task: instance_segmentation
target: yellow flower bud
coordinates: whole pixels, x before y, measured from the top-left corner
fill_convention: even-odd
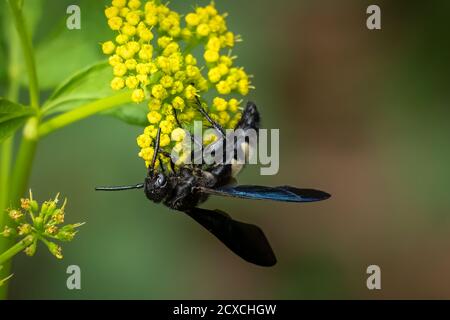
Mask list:
[[[112,41],[108,41],[102,44],[102,50],[104,54],[112,54],[115,50],[115,45]]]
[[[116,77],[120,77],[125,75],[127,72],[127,68],[124,63],[120,63],[116,65],[115,65],[113,69],[113,72]]]
[[[166,48],[172,41],[171,37],[163,36],[159,38],[158,37],[158,41],[157,42],[159,47],[164,48]]]
[[[217,51],[218,52],[221,48],[221,42],[219,38],[217,37],[211,37],[208,41],[206,47],[209,50]]]
[[[125,44],[128,41],[129,37],[127,35],[123,34],[119,34],[115,39],[118,44],[121,45]]]
[[[131,98],[133,102],[139,103],[143,101],[145,97],[145,94],[143,89],[135,89],[132,93],[132,94]]]
[[[149,135],[145,134],[141,134],[137,139],[137,143],[140,148],[144,148],[149,147],[152,142],[152,138]]]
[[[210,31],[208,24],[204,24],[204,23],[197,26],[196,32],[199,37],[205,37],[209,35]]]
[[[170,144],[171,140],[168,134],[161,134],[160,141],[160,146],[163,147],[164,147]]]
[[[165,98],[167,94],[166,89],[160,84],[158,84],[153,86],[151,91],[154,98],[159,99],[161,100]]]
[[[148,135],[152,138],[156,138],[158,129],[155,126],[151,125],[149,126],[147,126],[144,130],[144,134]]]
[[[126,35],[131,37],[135,35],[136,33],[136,27],[128,23],[127,23],[123,25],[121,29],[121,32]]]
[[[188,25],[192,27],[197,26],[199,24],[200,20],[199,16],[197,14],[193,13],[190,13],[186,15],[185,20]]]
[[[114,90],[119,90],[123,88],[125,84],[123,78],[119,77],[115,77],[111,82],[111,88]]]
[[[110,7],[106,8],[104,12],[106,17],[109,19],[113,18],[114,17],[118,16],[119,12],[119,8],[112,6],[114,7]]]
[[[139,35],[140,39],[146,42],[150,41],[152,40],[154,36],[152,32],[148,29],[143,29],[139,31]]]
[[[135,70],[137,65],[137,61],[134,59],[129,59],[125,61],[125,66],[126,66],[128,70]]]
[[[160,113],[156,111],[151,111],[147,116],[149,123],[154,124],[156,124],[160,122],[161,118],[162,118]]]
[[[139,80],[134,76],[130,76],[126,78],[125,82],[126,86],[130,89],[134,89],[138,86],[139,82]]]
[[[148,104],[149,110],[152,111],[156,111],[160,110],[161,106],[161,101],[157,99],[151,99]]]
[[[213,105],[216,109],[218,111],[225,111],[227,108],[227,103],[225,99],[218,97],[217,97],[213,99]]]
[[[125,7],[126,3],[126,0],[113,0],[112,3],[113,6],[119,8]]]
[[[141,2],[138,0],[130,0],[128,3],[128,7],[132,10],[136,10],[141,6]]]
[[[122,18],[118,17],[114,17],[109,19],[108,18],[108,23],[109,27],[113,30],[119,30],[121,27],[123,23],[123,22]]]
[[[185,138],[186,134],[185,130],[181,128],[177,128],[173,130],[171,134],[171,139],[176,142],[181,142]]]
[[[190,85],[186,87],[185,92],[185,97],[189,100],[194,100],[197,95],[197,90],[194,86]]]
[[[109,57],[109,64],[114,67],[116,65],[122,62],[123,61],[121,57],[118,55],[116,54]]]
[[[238,100],[233,98],[231,99],[230,99],[228,103],[229,109],[231,112],[236,113],[238,110],[240,104]]]
[[[213,83],[216,83],[220,81],[222,75],[219,68],[216,67],[209,70],[208,75],[209,80]]]
[[[210,50],[206,50],[204,54],[204,57],[205,61],[210,63],[217,62],[219,59],[219,53],[216,51]]]
[[[160,80],[160,84],[165,88],[170,88],[173,84],[173,78],[171,76],[165,75],[167,76],[163,76]]]
[[[231,88],[229,84],[225,81],[220,81],[216,86],[217,91],[221,94],[226,95],[230,93],[231,92]]]
[[[148,76],[144,74],[137,74],[136,77],[139,81],[139,83],[143,85],[143,86],[147,86],[150,82]]]
[[[185,106],[185,102],[184,101],[181,97],[177,96],[172,100],[172,104],[174,108],[178,110],[183,111],[183,110]]]
[[[173,129],[173,125],[170,121],[166,120],[164,120],[160,122],[159,127],[161,128],[161,132],[167,134],[171,133]]]

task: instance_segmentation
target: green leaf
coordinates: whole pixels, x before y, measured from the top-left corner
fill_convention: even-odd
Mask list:
[[[77,73],[67,80],[58,88],[44,105],[42,110],[45,115],[49,115],[62,112],[66,112],[85,104],[96,100],[116,95],[117,91],[110,89],[110,82],[113,77],[111,68],[109,64],[105,62],[100,62],[85,69]],[[110,110],[101,114],[103,114],[115,117],[127,123],[134,125],[144,126],[148,125],[147,117],[148,109],[145,103],[138,104],[130,103]]]
[[[45,104],[44,103],[43,110],[44,114],[51,114],[71,110],[83,104],[99,99],[118,94],[110,88],[110,82],[113,76],[111,67],[105,62],[101,62],[88,67],[81,71],[76,73],[55,90],[55,91]]]
[[[8,137],[16,130],[26,121],[28,117],[32,116],[35,112],[30,107],[26,107],[12,102],[2,98],[0,98],[0,143]]]
[[[70,75],[83,68],[87,65],[99,59],[100,46],[96,43],[87,42],[85,38],[79,31],[68,30],[64,24],[57,33],[38,44],[36,48],[36,61],[38,61],[37,70],[41,89],[50,89],[54,88]],[[28,81],[25,77],[23,82]]]

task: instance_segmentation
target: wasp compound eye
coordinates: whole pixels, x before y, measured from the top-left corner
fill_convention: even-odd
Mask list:
[[[155,186],[158,187],[164,187],[167,183],[165,176],[163,174],[159,174],[155,183]]]

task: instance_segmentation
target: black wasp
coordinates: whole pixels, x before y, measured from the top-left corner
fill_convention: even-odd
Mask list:
[[[262,266],[272,266],[276,264],[276,257],[263,231],[257,226],[233,220],[229,215],[222,211],[199,208],[197,206],[206,200],[209,195],[214,195],[259,200],[270,200],[288,202],[311,202],[324,200],[330,197],[328,193],[312,189],[301,189],[289,186],[272,187],[249,185],[233,185],[234,177],[238,171],[233,164],[193,165],[184,165],[176,167],[172,162],[170,173],[162,167],[161,173],[155,169],[155,164],[158,154],[164,153],[159,147],[160,128],[155,141],[155,151],[144,183],[130,186],[104,187],[99,187],[95,190],[106,191],[117,191],[143,188],[148,199],[156,203],[162,203],[168,207],[185,213],[207,229],[231,250],[246,261]],[[258,130],[260,123],[260,116],[255,104],[249,101],[235,130],[242,129],[244,132],[249,129]],[[196,108],[218,132],[226,143],[226,136],[222,127],[211,119],[198,100]],[[232,145],[235,151],[238,145],[233,138]]]

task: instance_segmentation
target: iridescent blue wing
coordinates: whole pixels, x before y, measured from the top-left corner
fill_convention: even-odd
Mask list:
[[[234,220],[224,212],[217,210],[210,210],[198,208],[194,208],[184,212],[209,231],[232,251],[246,261],[262,266],[272,266],[276,264],[276,257],[266,237],[261,229],[254,225],[241,222]]]
[[[301,189],[289,186],[268,187],[264,186],[246,185],[241,185],[237,186],[226,186],[212,189],[203,187],[197,188],[198,191],[203,193],[224,196],[241,198],[245,199],[262,200],[269,200],[287,202],[311,202],[320,201],[328,199],[331,195],[322,191],[311,189]]]

